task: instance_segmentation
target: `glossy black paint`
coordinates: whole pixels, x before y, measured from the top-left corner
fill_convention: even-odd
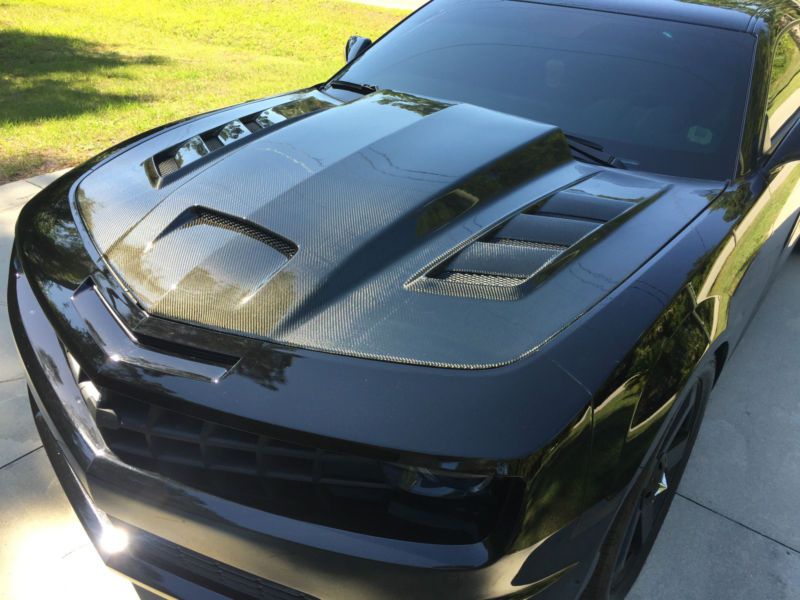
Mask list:
[[[722,370],[793,242],[800,205],[796,162],[764,170],[760,147],[774,22],[786,14],[767,5],[736,10],[681,3],[646,4],[608,2],[607,10],[660,11],[656,16],[751,31],[757,42],[747,117],[743,127],[741,176],[728,182],[710,182],[619,172],[558,157],[544,174],[487,192],[488,201],[466,206],[439,193],[391,233],[391,239],[412,250],[418,243],[417,227],[440,232],[444,247],[461,249],[532,203],[579,182],[600,181],[647,192],[643,203],[568,250],[561,264],[524,284],[523,295],[538,324],[518,337],[530,345],[507,354],[494,368],[448,368],[393,362],[391,352],[377,360],[312,350],[159,317],[144,310],[95,248],[97,220],[112,214],[122,232],[138,220],[142,203],[152,207],[177,188],[157,178],[148,159],[245,115],[258,115],[290,102],[294,108],[276,125],[287,137],[299,118],[311,135],[315,117],[335,125],[336,108],[319,107],[343,101],[313,89],[220,111],[146,134],[65,175],[28,204],[19,219],[7,301],[17,345],[27,369],[37,423],[48,453],[79,517],[95,541],[107,519],[131,529],[131,550],[103,558],[114,568],[153,589],[180,597],[235,596],[241,592],[209,579],[208,573],[171,570],[160,563],[153,535],[244,572],[319,598],[425,598],[577,598],[591,573],[598,550],[625,492],[669,425],[670,414],[699,365],[713,355]],[[242,505],[124,463],[108,450],[67,355],[96,386],[158,406],[306,446],[406,465],[493,476],[512,482],[521,491],[489,535],[463,544],[443,538],[400,539],[370,534],[370,521],[354,531]],[[247,145],[274,134],[265,128],[202,157],[186,176],[199,177],[214,165],[248,160]],[[450,314],[469,304],[466,321],[518,301],[428,294]],[[393,114],[411,124],[442,110],[442,101],[394,95]],[[555,142],[544,147],[557,150],[561,138],[547,127],[530,126]],[[467,175],[487,164],[484,158],[457,180],[483,192]],[[435,251],[418,272],[425,275],[440,256]],[[81,195],[94,201],[91,212],[79,207]],[[358,99],[348,110],[363,116]],[[234,189],[218,186],[218,199]],[[411,359],[427,351],[414,346]],[[487,332],[488,345],[500,343]],[[110,232],[109,247],[120,237]],[[429,210],[431,201],[446,208]]]
[[[348,41],[346,45],[345,56],[347,62],[350,62],[356,59],[360,56],[372,45],[372,41],[370,39],[359,36],[352,36]]]

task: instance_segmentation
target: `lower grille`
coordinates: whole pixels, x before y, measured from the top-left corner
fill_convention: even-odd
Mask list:
[[[509,479],[497,478],[484,491],[462,498],[436,498],[420,496],[396,488],[387,477],[380,461],[296,444],[265,435],[238,429],[151,404],[101,388],[96,411],[96,421],[106,443],[117,456],[128,464],[160,474],[199,490],[273,513],[337,528],[395,539],[426,542],[461,544],[482,540],[493,530],[509,497]]]
[[[153,563],[171,572],[232,598],[244,598],[256,600],[318,600],[312,596],[259,577],[190,550],[141,530],[134,530],[137,543],[137,557]],[[125,529],[132,530],[129,526],[125,525]]]

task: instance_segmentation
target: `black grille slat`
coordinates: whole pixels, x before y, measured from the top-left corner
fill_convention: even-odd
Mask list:
[[[186,442],[192,443],[196,436],[194,436],[188,432],[177,430],[172,430],[161,428],[154,428],[148,431],[148,432],[152,439],[161,439]]]
[[[118,432],[115,436],[115,448],[121,453],[127,455],[131,455],[147,459],[152,459],[152,453],[144,438],[140,435],[139,440],[130,435],[131,432],[124,432]]]
[[[360,481],[351,481],[351,480],[322,477],[317,480],[320,484],[325,485],[348,487],[366,488],[384,490],[390,489],[390,487],[387,483]]]
[[[267,457],[273,456],[278,457],[314,459],[317,454],[312,450],[300,450],[285,448],[269,445],[260,450]]]
[[[210,436],[205,442],[205,446],[212,448],[221,448],[233,450],[238,450],[252,452],[257,452],[256,445],[245,442],[238,442],[234,440],[218,440]]]

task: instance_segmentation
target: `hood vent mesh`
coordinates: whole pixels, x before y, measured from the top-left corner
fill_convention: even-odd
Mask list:
[[[512,299],[514,295],[507,297],[489,292],[489,288],[514,288],[523,284],[561,257],[565,252],[588,236],[603,228],[605,224],[621,216],[636,205],[635,201],[603,197],[572,189],[568,189],[552,195],[525,212],[515,216],[482,238],[474,242],[432,270],[420,281],[425,291],[466,296],[489,296],[499,299]]]
[[[507,277],[494,275],[481,274],[452,271],[443,271],[436,276],[438,280],[454,283],[459,283],[471,285],[478,285],[498,287],[514,287],[524,282],[524,278]]]
[[[524,244],[498,243],[494,241],[479,241],[470,245],[448,262],[446,270],[457,273],[466,273],[480,275],[489,275],[514,278],[524,281],[536,271],[545,266],[563,251],[563,247],[539,244],[528,242]]]
[[[159,174],[163,177],[171,174],[175,172],[179,169],[177,162],[172,156],[158,163],[157,167]]]
[[[281,254],[287,259],[291,259],[298,251],[298,246],[292,242],[271,232],[230,216],[202,207],[195,207],[185,212],[176,219],[158,236],[157,241],[176,231],[191,227],[205,225],[233,232],[237,234],[246,236],[269,246]]]

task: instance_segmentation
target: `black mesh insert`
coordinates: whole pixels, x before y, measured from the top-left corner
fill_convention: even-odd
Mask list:
[[[125,463],[160,474],[197,489],[269,512],[347,530],[396,539],[454,544],[471,543],[484,539],[495,527],[510,498],[510,480],[498,478],[484,491],[469,497],[453,499],[427,498],[396,489],[388,481],[378,460],[318,449],[231,427],[166,409],[106,390],[102,390],[97,414],[115,413],[118,423],[106,418],[97,424],[109,448]]]
[[[479,285],[501,287],[512,287],[517,286],[523,283],[526,279],[521,278],[501,276],[488,274],[471,273],[452,271],[444,271],[436,275],[436,278],[443,281],[473,285]]]
[[[268,245],[290,260],[297,252],[299,248],[292,242],[276,234],[227,215],[222,214],[203,207],[196,207],[188,210],[183,213],[161,233],[159,237],[163,237],[176,230],[201,225],[206,225],[231,231],[251,238]]]
[[[161,176],[165,176],[175,172],[179,169],[176,159],[170,157],[162,161],[158,165],[158,170]]]

